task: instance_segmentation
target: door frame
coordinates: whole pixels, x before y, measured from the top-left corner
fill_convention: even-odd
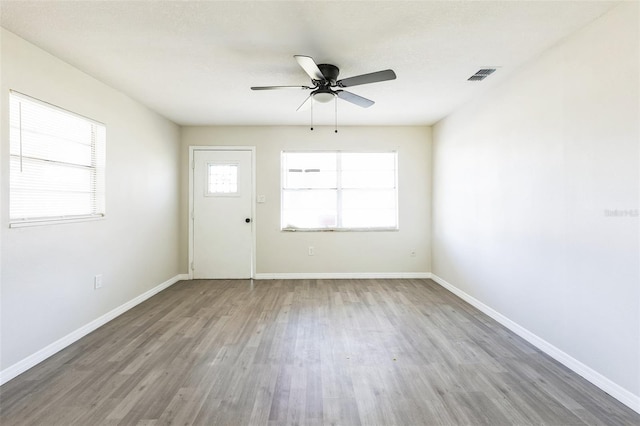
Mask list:
[[[188,167],[189,171],[188,220],[188,273],[189,279],[193,279],[194,240],[194,200],[193,196],[194,184],[194,176],[195,164],[194,159],[195,151],[247,151],[252,153],[251,168],[252,177],[251,180],[251,232],[252,236],[251,241],[251,268],[250,277],[254,280],[256,273],[256,198],[255,194],[256,190],[256,150],[255,146],[189,146],[189,160]]]

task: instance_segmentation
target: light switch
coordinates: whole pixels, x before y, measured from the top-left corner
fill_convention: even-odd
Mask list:
[[[265,203],[266,201],[266,196],[264,195],[258,195],[257,200],[258,203]]]

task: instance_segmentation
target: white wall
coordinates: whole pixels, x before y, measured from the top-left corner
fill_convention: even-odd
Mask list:
[[[427,127],[342,127],[336,135],[332,128],[317,127],[311,132],[308,127],[184,127],[182,131],[183,186],[182,236],[181,245],[184,249],[181,259],[181,266],[186,269],[188,252],[187,232],[188,160],[188,147],[192,145],[237,145],[256,146],[257,168],[257,194],[266,196],[266,203],[257,205],[256,231],[257,243],[257,274],[307,273],[422,273],[430,271],[430,181],[431,129]],[[397,150],[399,159],[399,184],[400,232],[280,232],[280,154],[282,150]],[[315,256],[307,256],[307,246],[315,246]],[[416,250],[416,257],[410,257],[410,252]]]
[[[434,126],[433,177],[433,273],[531,332],[633,395],[640,396],[640,230],[638,217],[607,217],[605,210],[634,210],[640,208],[639,139],[639,59],[638,3],[625,3],[549,50],[513,75],[508,81]]]
[[[8,105],[9,90],[13,89],[105,123],[107,128],[106,197],[106,220],[69,224],[9,229],[8,224],[8,170],[9,132],[7,107],[2,109],[0,210],[1,258],[1,345],[0,371],[4,370],[117,307],[179,274],[179,127],[120,93],[8,32],[2,29],[1,50],[1,104]],[[93,276],[103,274],[104,288],[93,290]]]

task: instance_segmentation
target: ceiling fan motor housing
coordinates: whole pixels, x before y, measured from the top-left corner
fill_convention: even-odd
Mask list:
[[[318,67],[327,81],[331,86],[335,86],[336,84],[339,73],[339,68],[334,65],[330,64],[318,64]]]

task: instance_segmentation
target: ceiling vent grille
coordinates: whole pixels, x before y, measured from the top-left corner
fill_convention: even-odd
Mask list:
[[[468,81],[479,81],[483,80],[497,70],[494,68],[484,68],[486,69],[481,69],[476,72],[475,74],[468,78]]]

